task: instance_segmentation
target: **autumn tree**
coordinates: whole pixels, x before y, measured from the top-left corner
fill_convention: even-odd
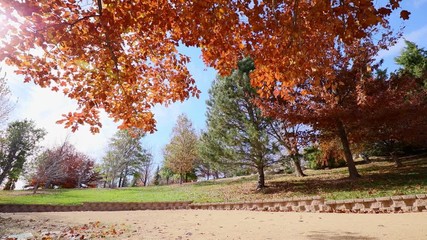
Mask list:
[[[12,189],[15,183],[23,171],[24,165],[30,156],[34,154],[40,141],[43,139],[46,133],[43,129],[37,128],[33,121],[25,120],[21,121],[15,121],[9,124],[7,129],[1,133],[0,140],[0,186],[7,177],[6,189]]]
[[[255,105],[254,98],[258,95],[250,84],[249,73],[255,68],[251,59],[244,59],[239,64],[239,69],[234,72],[231,76],[224,78],[220,77],[215,80],[209,92],[208,108],[207,113],[207,128],[205,140],[210,140],[203,142],[221,151],[214,152],[218,155],[210,159],[211,161],[226,165],[252,168],[258,172],[258,182],[257,189],[263,189],[265,186],[265,178],[264,174],[265,168],[278,160],[273,156],[277,151],[277,147],[268,133],[269,120],[261,114],[261,110]]]
[[[108,146],[108,150],[103,160],[102,167],[105,178],[106,177],[105,181],[109,183],[110,187],[124,187],[128,185],[128,176],[136,176],[138,178],[145,175],[145,170],[149,171],[150,164],[146,164],[151,161],[151,155],[147,150],[143,148],[140,142],[144,135],[143,133],[139,133],[136,131],[132,132],[125,130],[119,130],[112,138]]]
[[[99,178],[99,174],[94,167],[95,163],[89,156],[76,150],[74,146],[66,139],[62,144],[45,150],[36,158],[34,163],[32,164],[34,169],[29,179],[34,186],[34,193],[36,193],[40,185],[45,187],[43,188],[49,188],[52,186],[57,186],[65,188],[79,188],[85,185],[85,186],[96,184],[96,182]]]
[[[427,112],[427,88],[425,88],[427,69],[424,65],[427,61],[427,55],[423,49],[418,49],[414,43],[406,42],[407,46],[395,60],[402,67],[389,75],[382,71],[377,74],[375,84],[370,86],[372,94],[368,99],[369,103],[367,111],[371,112],[369,122],[366,127],[359,130],[364,134],[366,145],[374,146],[389,154],[394,161],[397,167],[402,166],[398,156],[402,146],[408,145],[421,148],[427,146],[427,118],[424,113]]]
[[[284,155],[288,156],[290,159],[297,177],[307,176],[305,175],[301,166],[302,149],[307,146],[312,136],[309,127],[303,124],[293,124],[288,121],[282,120],[271,120],[270,125],[268,129],[269,134],[274,137],[279,144],[279,146],[283,147],[286,152]]]
[[[193,171],[195,162],[198,157],[197,152],[197,144],[198,138],[194,128],[191,122],[185,114],[179,115],[176,123],[172,131],[172,136],[170,141],[165,147],[163,152],[164,156],[165,165],[174,173],[179,174],[180,178],[179,182],[182,184],[185,179],[183,178]]]
[[[261,97],[271,97],[271,88],[277,88],[274,94],[285,99],[292,98],[287,89],[309,81],[313,86],[320,86],[323,79],[327,78],[332,83],[339,83],[340,79],[335,75],[335,60],[342,50],[335,48],[339,43],[345,48],[363,40],[374,30],[389,30],[388,19],[391,13],[400,7],[401,0],[388,0],[381,4],[371,0],[327,1],[311,1],[289,0],[274,1],[222,0],[218,1],[146,0],[127,1],[105,0],[88,1],[76,0],[68,1],[0,0],[0,12],[5,20],[1,30],[0,60],[18,68],[15,72],[24,76],[26,82],[32,81],[42,87],[49,87],[54,91],[61,91],[68,97],[77,101],[78,109],[73,113],[65,113],[61,122],[75,131],[80,124],[90,124],[92,132],[97,132],[101,126],[99,110],[103,109],[116,121],[121,121],[121,128],[137,128],[147,131],[155,130],[155,122],[151,108],[156,104],[168,104],[175,101],[182,101],[199,93],[186,66],[190,58],[179,53],[177,47],[181,45],[199,47],[206,65],[213,67],[223,76],[229,75],[243,56],[251,56],[257,67],[252,73],[251,85],[258,90]],[[404,19],[409,18],[409,12],[402,10],[399,15]]]
[[[262,99],[256,98],[255,101],[257,105],[261,108],[263,115],[269,117],[267,132],[278,144],[285,159],[289,159],[295,171],[296,176],[301,177],[306,176],[302,170],[301,164],[302,150],[316,139],[316,131],[314,131],[310,125],[311,123],[303,120],[305,119],[304,113],[307,114],[306,109],[303,110],[305,104],[300,104],[306,99],[300,98],[292,102],[288,101],[284,101],[278,98],[272,97],[269,99]]]

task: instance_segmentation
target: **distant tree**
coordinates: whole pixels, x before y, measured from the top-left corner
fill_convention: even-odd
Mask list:
[[[35,194],[40,185],[44,185],[44,188],[49,188],[54,185],[66,188],[78,188],[83,185],[93,185],[99,178],[99,174],[94,167],[94,161],[89,156],[77,151],[73,145],[66,140],[61,145],[44,151],[36,159],[34,166],[35,170],[30,178],[32,183],[34,186],[34,192]]]
[[[1,133],[0,140],[0,186],[7,177],[9,182],[6,185],[6,189],[12,189],[22,172],[25,164],[29,157],[34,154],[40,140],[42,140],[46,133],[44,130],[36,127],[33,121],[25,120],[21,121],[15,121],[9,124],[7,129]]]
[[[161,181],[160,168],[160,166],[157,166],[156,170],[154,174],[153,183],[155,185],[160,185]]]
[[[400,74],[410,74],[417,78],[421,78],[425,88],[427,88],[427,51],[423,48],[419,48],[415,43],[405,40],[406,46],[399,56],[395,58],[396,63],[402,67],[399,70]]]
[[[170,168],[165,165],[165,161],[163,164],[163,165],[160,170],[160,175],[163,180],[164,178],[164,182],[166,185],[170,184],[170,181],[174,174]]]
[[[135,163],[130,166],[130,174],[133,174],[133,178],[131,186],[137,186],[139,185],[146,186],[149,184],[149,180],[151,175],[153,161],[152,154],[144,148],[141,153],[138,156],[139,161]]]
[[[187,174],[192,172],[194,167],[195,162],[198,158],[197,151],[197,146],[198,138],[192,125],[191,121],[183,114],[179,115],[176,123],[172,131],[172,137],[169,143],[165,146],[164,150],[164,154],[165,164],[173,173],[179,174],[180,178],[179,182],[182,184]]]
[[[152,158],[150,153],[142,147],[140,141],[144,135],[143,133],[135,131],[131,133],[129,130],[119,130],[113,137],[108,145],[109,149],[103,159],[102,168],[103,174],[106,178],[105,181],[108,182],[109,186],[113,188],[118,187],[123,187],[128,186],[128,177],[136,175],[137,179],[144,175],[145,170],[149,171],[150,164],[146,165]]]
[[[8,86],[7,85],[7,81],[5,75],[4,76],[0,76],[0,126],[5,123],[10,113],[13,109],[14,106],[11,104],[10,97],[10,91]],[[1,73],[1,67],[0,69],[0,75]]]
[[[265,186],[265,179],[264,172],[265,168],[278,160],[274,155],[279,150],[267,131],[269,124],[268,119],[262,115],[261,111],[254,102],[257,94],[250,84],[249,73],[255,68],[252,59],[244,59],[239,64],[239,69],[233,72],[231,76],[222,78],[218,77],[209,91],[209,95],[207,115],[207,130],[204,136],[202,136],[202,143],[207,144],[204,148],[204,157],[220,164],[243,168],[251,168],[257,171],[258,175],[258,182],[257,189],[263,189]],[[208,152],[212,147],[213,155]]]

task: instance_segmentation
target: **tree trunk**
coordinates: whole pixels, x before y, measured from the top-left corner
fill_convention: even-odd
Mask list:
[[[182,184],[183,182],[183,173],[180,173],[180,182],[178,183]]]
[[[265,181],[264,168],[265,167],[261,166],[257,168],[258,172],[258,179],[257,190],[261,190],[265,188]]]
[[[80,175],[79,174],[77,182],[77,186],[75,187],[80,188],[81,188],[82,182],[81,184],[81,179],[82,179]]]
[[[9,172],[12,168],[12,165],[8,162],[4,168],[1,170],[3,170],[1,174],[0,175],[0,185],[1,185]]]
[[[51,184],[51,180],[48,180],[45,184],[44,188],[46,189],[50,188]]]
[[[403,167],[403,165],[400,159],[395,152],[393,152],[390,154],[392,159],[395,163],[395,167],[399,168],[402,167]]]
[[[14,188],[14,186],[13,188],[14,184],[13,180],[9,179],[8,180],[5,185],[3,189],[4,190],[13,190]]]
[[[295,175],[298,177],[302,177],[307,176],[307,175],[303,173],[303,171],[301,167],[300,161],[298,157],[299,156],[293,156],[292,159],[292,163],[294,167],[295,171]]]
[[[118,188],[120,188],[122,184],[122,175],[120,175],[118,183]]]
[[[347,164],[349,173],[349,177],[353,179],[361,177],[361,176],[358,172],[353,159],[346,132],[343,124],[341,120],[337,120],[338,135],[341,141],[343,149]]]
[[[37,194],[36,193],[39,187],[39,181],[37,181],[35,187],[34,185],[33,194]]]

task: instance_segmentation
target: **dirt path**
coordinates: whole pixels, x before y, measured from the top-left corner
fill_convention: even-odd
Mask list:
[[[42,235],[50,234],[54,240],[60,236],[66,239],[74,238],[78,239],[83,235],[83,239],[223,239],[330,239],[334,240],[353,239],[427,239],[427,213],[387,214],[337,214],[315,213],[282,213],[239,211],[178,210],[173,211],[134,211],[112,212],[77,212],[55,213],[0,213],[0,236],[7,236],[19,233],[31,233],[35,238],[40,239]]]

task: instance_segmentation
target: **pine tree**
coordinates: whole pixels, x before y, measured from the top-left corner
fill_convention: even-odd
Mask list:
[[[264,169],[276,160],[273,156],[277,149],[267,132],[268,124],[268,119],[262,116],[261,111],[254,103],[254,97],[256,97],[256,91],[250,85],[249,73],[255,68],[252,59],[244,59],[239,64],[239,69],[233,72],[231,76],[222,78],[222,77],[217,78],[210,90],[210,97],[207,103],[208,107],[207,118],[207,131],[202,139],[207,147],[216,153],[210,157],[205,155],[215,162],[219,162],[225,165],[256,169],[259,176],[258,181],[257,189],[263,189],[265,186]]]

